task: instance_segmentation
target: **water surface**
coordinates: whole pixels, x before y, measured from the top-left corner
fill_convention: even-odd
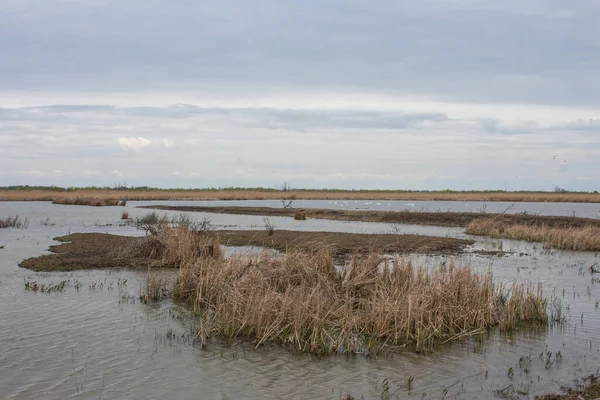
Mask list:
[[[534,394],[560,390],[560,386],[596,371],[600,366],[600,313],[596,303],[600,298],[600,274],[591,274],[589,267],[600,260],[596,253],[547,251],[533,244],[517,241],[477,238],[475,249],[501,249],[512,252],[502,258],[468,254],[455,261],[466,262],[483,271],[491,268],[498,283],[510,283],[516,280],[543,281],[546,294],[562,306],[564,323],[546,330],[517,332],[509,336],[492,334],[481,340],[470,339],[440,348],[433,354],[416,354],[408,351],[377,357],[334,356],[322,358],[296,354],[278,347],[254,348],[243,341],[230,347],[212,341],[205,350],[192,343],[194,322],[185,309],[168,301],[143,305],[138,298],[146,272],[130,270],[103,270],[62,273],[35,273],[16,266],[23,258],[40,255],[53,243],[53,237],[75,232],[103,232],[137,236],[144,233],[130,226],[120,226],[121,212],[125,209],[133,216],[149,212],[131,206],[98,208],[25,202],[21,203],[0,203],[0,218],[18,214],[29,219],[28,229],[0,229],[0,300],[0,399],[60,399],[64,398],[141,399],[235,399],[291,398],[339,399],[341,393],[349,392],[358,398],[379,399],[386,379],[393,398],[430,398],[486,399],[505,388],[521,398],[531,398]],[[387,224],[308,220],[296,221],[290,218],[273,219],[277,227],[293,229],[389,233],[396,227]],[[261,217],[189,213],[195,219],[209,217],[217,226],[261,229],[264,224]],[[63,293],[36,293],[23,289],[26,280],[49,284],[70,280]],[[422,227],[423,233],[457,236],[464,235],[461,229]],[[445,256],[417,256],[414,261],[434,265],[451,261]],[[532,361],[519,365],[519,358],[530,356]],[[414,380],[409,394],[406,380],[412,376]],[[513,368],[514,376],[508,377],[508,368]],[[399,226],[407,231],[418,228]]]

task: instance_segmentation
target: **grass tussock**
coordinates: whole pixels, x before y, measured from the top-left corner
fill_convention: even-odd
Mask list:
[[[121,219],[124,220],[128,220],[130,217],[128,212],[124,211],[121,216]]]
[[[182,264],[173,291],[174,297],[190,302],[201,320],[199,335],[203,343],[210,337],[221,337],[229,341],[244,336],[258,345],[276,342],[304,352],[317,353],[373,353],[387,346],[413,346],[418,350],[427,350],[438,342],[446,342],[482,332],[496,326],[507,332],[524,323],[547,323],[546,305],[541,286],[515,284],[511,288],[494,286],[491,273],[481,274],[473,272],[469,266],[451,265],[433,270],[397,258],[388,262],[375,253],[364,257],[356,256],[341,269],[336,267],[331,252],[324,250],[312,253],[292,252],[283,257],[261,256],[252,258],[240,256],[226,259],[222,257],[198,258]]]
[[[201,221],[196,221],[186,214],[180,214],[170,218],[165,214],[162,216],[155,212],[151,212],[143,216],[138,217],[133,221],[135,226],[139,229],[146,231],[147,234],[156,235],[166,229],[179,229],[196,232],[203,232],[205,233],[212,230],[211,221],[206,218]]]
[[[144,286],[140,289],[140,300],[145,303],[148,303],[150,301],[156,301],[160,300],[169,296],[169,289],[170,283],[168,277],[164,274],[156,272],[152,272],[149,268],[148,270]]]
[[[523,240],[534,242],[541,242],[544,248],[549,248],[580,251],[596,251],[600,250],[600,226],[554,227],[543,225],[537,226],[515,223],[507,223],[495,218],[483,218],[473,221],[467,225],[466,233],[476,235],[491,236],[489,237]]]
[[[198,231],[165,226],[155,234],[148,236],[135,245],[134,249],[128,249],[127,253],[124,257],[136,259],[148,259],[155,260],[153,267],[173,268],[181,265],[192,260],[208,258],[217,258],[221,257],[221,248],[218,236],[207,235]]]
[[[17,215],[15,216],[10,216],[4,219],[0,219],[0,228],[27,228],[29,224],[28,220],[22,218]]]
[[[90,197],[68,196],[60,196],[53,199],[52,204],[72,205],[93,206],[95,207],[108,206],[126,206],[127,200],[118,199],[107,197]]]
[[[307,216],[305,212],[296,212],[294,215],[294,219],[297,220],[306,220],[307,218]]]

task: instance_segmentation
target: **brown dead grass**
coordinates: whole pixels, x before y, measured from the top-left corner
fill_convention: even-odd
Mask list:
[[[596,225],[572,226],[561,226],[555,227],[547,225],[530,225],[522,223],[512,223],[496,218],[483,218],[470,222],[466,229],[466,233],[476,235],[488,236],[498,238],[503,238],[529,241],[542,243],[544,248],[551,248],[567,250],[584,251],[596,251],[600,250],[600,227]]]
[[[414,200],[445,201],[528,202],[577,202],[600,203],[600,194],[594,193],[519,192],[449,192],[445,191],[433,192],[373,191],[352,191],[300,190],[278,191],[250,189],[204,190],[200,189],[188,190],[124,190],[118,191],[106,189],[86,189],[69,191],[33,190],[0,190],[0,201],[58,201],[62,203],[74,198],[107,199],[113,199],[117,197],[124,200],[248,200],[279,199],[350,200]]]
[[[92,206],[96,207],[107,206],[126,206],[126,200],[112,198],[106,197],[86,197],[70,196],[68,197],[57,197],[52,200],[53,204],[71,205]]]
[[[295,212],[294,217],[295,220],[302,220],[302,221],[307,219],[306,213],[301,211],[297,211],[299,212]]]
[[[375,253],[354,257],[341,269],[336,268],[332,252],[321,250],[316,252],[290,252],[284,257],[274,257],[264,254],[257,257],[201,258],[185,263],[180,269],[174,289],[174,297],[189,302],[200,319],[199,339],[205,344],[210,337],[219,337],[231,342],[237,338],[246,338],[257,346],[268,343],[279,343],[300,351],[321,354],[338,353],[354,353],[369,354],[381,351],[385,347],[411,346],[418,351],[430,349],[435,343],[450,341],[483,332],[497,326],[504,331],[509,331],[523,323],[547,324],[546,303],[543,298],[541,286],[515,284],[511,290],[494,285],[491,273],[481,274],[473,272],[469,266],[451,264],[447,267],[430,269],[399,258],[389,261]]]

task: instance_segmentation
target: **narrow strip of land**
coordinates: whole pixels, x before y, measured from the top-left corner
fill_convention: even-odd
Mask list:
[[[460,254],[466,247],[474,242],[468,240],[414,235],[383,235],[320,232],[304,232],[277,230],[271,235],[264,231],[215,231],[201,234],[213,239],[217,237],[224,246],[259,246],[283,251],[298,250],[309,250],[313,251],[325,248],[330,249],[336,257],[342,258],[355,252],[364,253],[375,251],[383,253],[404,254],[414,253],[425,254]],[[145,244],[155,245],[153,237],[130,237],[98,233],[77,233],[55,239],[64,243],[49,248],[54,253],[24,260],[19,266],[37,271],[64,271],[82,269],[121,268],[176,267],[177,265],[166,265],[158,263],[156,257],[150,256],[150,252],[144,249]]]
[[[404,211],[379,211],[343,210],[308,208],[286,208],[219,206],[215,207],[207,206],[187,206],[154,205],[139,207],[160,210],[168,210],[184,212],[201,212],[225,214],[285,217],[294,217],[302,213],[307,218],[348,221],[371,222],[392,223],[449,227],[467,227],[471,222],[481,219],[494,219],[497,223],[508,224],[519,224],[539,227],[544,226],[554,228],[579,228],[591,226],[600,227],[600,220],[596,219],[558,216],[541,216],[529,214],[502,214],[462,212],[426,212]]]

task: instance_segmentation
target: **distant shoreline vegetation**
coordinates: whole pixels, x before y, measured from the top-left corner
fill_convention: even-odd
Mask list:
[[[113,201],[141,201],[212,200],[284,200],[288,202],[292,200],[323,200],[430,201],[501,202],[561,202],[584,203],[600,203],[600,195],[597,191],[591,192],[572,192],[557,187],[552,191],[513,191],[491,190],[462,191],[446,190],[419,190],[321,189],[292,188],[286,184],[278,188],[266,188],[262,187],[250,188],[233,187],[215,188],[157,188],[145,186],[129,186],[116,184],[112,187],[98,187],[94,186],[84,187],[34,186],[22,185],[0,187],[0,201],[50,201],[63,204],[80,203],[102,204],[108,199],[109,203]]]
[[[282,187],[284,188],[250,187],[233,187],[235,186],[221,187],[185,188],[164,188],[145,186],[126,186],[122,185],[104,186],[73,186],[63,187],[59,186],[31,185],[11,185],[7,186],[0,186],[0,191],[40,191],[63,192],[90,191],[123,191],[142,192],[146,191],[159,192],[204,192],[227,191],[268,192],[280,192],[284,191],[295,192],[351,193],[406,193],[425,194],[429,193],[434,194],[484,194],[494,193],[515,194],[547,194],[557,196],[561,194],[599,194],[598,190],[590,191],[572,191],[560,188],[556,188],[550,191],[536,190],[528,190],[510,191],[498,189],[478,190],[454,190],[450,189],[428,190],[384,189],[347,189],[331,188],[323,189]]]

